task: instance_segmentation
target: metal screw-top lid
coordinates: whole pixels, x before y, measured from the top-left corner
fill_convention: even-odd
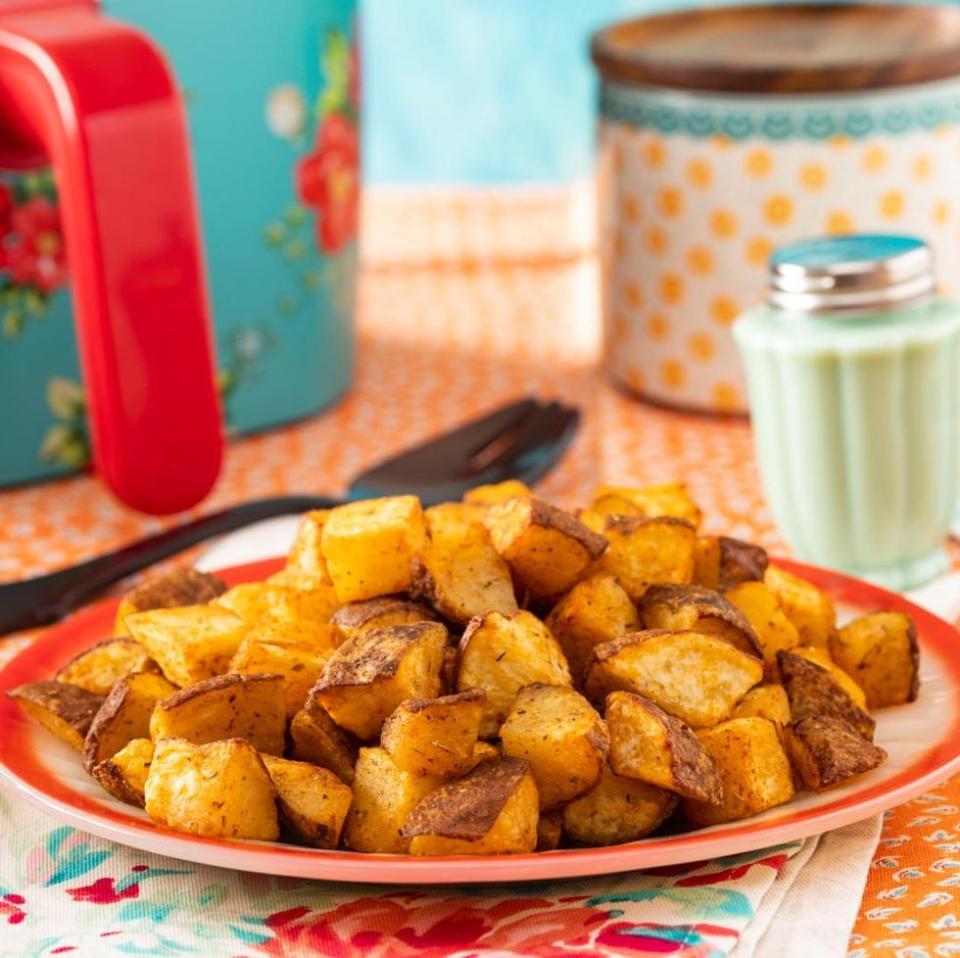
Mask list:
[[[838,237],[827,237],[794,243],[780,248],[770,258],[768,303],[789,313],[854,314],[918,302],[931,296],[935,290],[932,253],[926,242],[911,236],[875,234],[861,234]]]

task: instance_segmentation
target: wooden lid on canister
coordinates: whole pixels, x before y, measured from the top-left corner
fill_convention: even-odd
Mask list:
[[[594,35],[590,52],[602,78],[628,84],[707,92],[802,94],[870,90],[930,82],[960,76],[960,6],[918,6],[871,4],[802,4],[687,9],[613,24]]]

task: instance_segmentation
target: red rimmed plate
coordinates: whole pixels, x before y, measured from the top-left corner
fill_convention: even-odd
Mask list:
[[[193,862],[250,871],[336,881],[408,884],[505,882],[570,878],[656,867],[734,854],[798,839],[855,822],[917,796],[960,768],[960,633],[949,624],[897,595],[849,577],[778,559],[778,564],[816,583],[835,598],[841,620],[881,608],[907,611],[916,622],[921,648],[921,690],[917,702],[877,712],[876,741],[889,752],[889,762],[846,786],[818,795],[802,794],[789,804],[742,822],[610,847],[577,849],[495,858],[454,857],[431,859],[308,849],[280,844],[207,839],[184,835],[151,823],[142,811],[110,799],[83,771],[77,754],[23,717],[15,704],[0,694],[0,775],[14,785],[26,799],[67,824],[132,847]],[[46,679],[73,655],[111,633],[117,600],[100,603],[49,631],[0,671],[0,693],[22,683]],[[280,567],[279,559],[232,568],[222,574],[231,583],[265,578]]]

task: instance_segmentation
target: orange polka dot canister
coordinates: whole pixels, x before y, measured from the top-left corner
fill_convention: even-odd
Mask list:
[[[774,248],[812,236],[868,232],[908,233],[923,238],[934,250],[939,284],[945,293],[960,293],[960,7],[830,4],[732,7],[678,11],[615,24],[594,35],[591,54],[599,73],[599,172],[605,363],[616,383],[648,401],[709,412],[746,412],[744,377],[730,328],[737,315],[764,299],[766,264]]]

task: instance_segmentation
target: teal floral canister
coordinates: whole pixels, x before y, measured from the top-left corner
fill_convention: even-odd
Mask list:
[[[144,2],[140,0],[102,0],[102,14],[129,23],[146,34],[165,52],[182,91],[188,120],[213,315],[219,386],[227,429],[233,434],[260,430],[313,414],[336,400],[350,384],[354,352],[353,325],[360,188],[360,86],[356,0],[223,0]],[[56,182],[49,168],[0,172],[0,486],[53,476],[87,466],[90,451],[84,388],[78,366],[71,305],[69,252],[64,248]]]
[[[688,9],[616,24],[595,35],[591,52],[599,74],[599,169],[605,364],[612,378],[629,392],[657,403],[712,412],[745,412],[747,407],[742,368],[731,332],[734,318],[764,297],[766,263],[773,249],[805,237],[877,231],[904,232],[924,238],[935,251],[938,283],[947,291],[958,289],[960,258],[960,7],[825,3]]]
[[[733,329],[745,362],[754,435],[764,488],[777,523],[794,552],[803,560],[848,571],[897,589],[913,587],[945,571],[949,563],[943,548],[960,488],[960,302],[936,294],[931,249],[919,239],[895,235],[860,235],[807,241],[780,248],[770,260],[768,301],[739,317]]]

